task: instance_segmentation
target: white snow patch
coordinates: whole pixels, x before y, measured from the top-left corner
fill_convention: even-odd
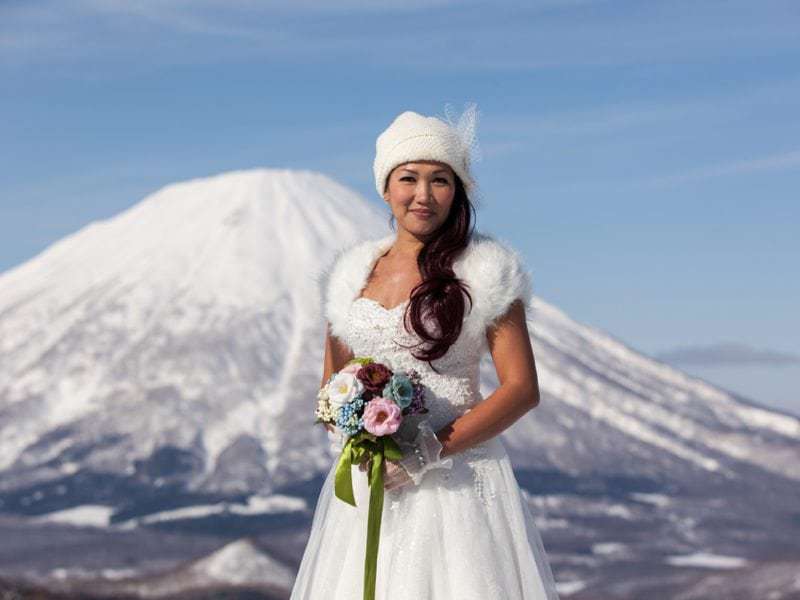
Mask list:
[[[586,582],[579,580],[564,582],[556,582],[556,590],[560,596],[568,596],[578,592],[586,588]]]
[[[62,474],[66,475],[70,475],[76,473],[80,468],[80,464],[73,462],[66,462],[59,465],[59,470]]]
[[[229,505],[230,512],[249,515],[266,513],[303,511],[308,510],[308,504],[304,499],[297,497],[279,494],[275,494],[270,496],[261,496],[255,495],[250,497],[246,505],[234,504]]]
[[[114,507],[99,505],[82,505],[33,517],[30,521],[37,522],[45,522],[66,523],[78,526],[107,527],[114,512]]]
[[[291,590],[296,575],[293,569],[261,552],[250,540],[242,539],[230,543],[208,556],[198,561],[191,567],[191,571],[201,579],[213,582],[222,582],[234,585],[261,584],[277,585]]]
[[[64,581],[83,580],[97,579],[116,580],[135,577],[140,574],[138,570],[131,568],[106,568],[95,571],[79,567],[58,567],[51,570],[47,576],[52,579]]]
[[[673,501],[670,497],[662,494],[634,492],[630,494],[630,498],[662,507],[669,505]]]
[[[608,515],[614,516],[626,519],[633,519],[634,515],[627,507],[621,504],[613,504],[608,507]]]
[[[610,555],[624,553],[628,550],[625,544],[617,542],[605,542],[603,543],[597,543],[593,544],[591,549],[593,554],[600,555]]]
[[[563,529],[568,528],[570,524],[567,519],[553,518],[536,518],[536,524],[539,529]]]
[[[720,555],[706,552],[694,552],[696,553],[685,555],[673,555],[665,558],[665,562],[677,566],[682,566],[699,567],[721,569],[735,569],[744,566],[749,562],[747,559],[740,557]]]
[[[234,513],[244,515],[252,515],[304,511],[309,510],[307,502],[303,498],[278,494],[268,496],[252,496],[246,505],[224,502],[211,505],[204,505],[190,506],[151,514],[134,518],[117,524],[120,529],[129,529],[143,523],[152,523],[186,519],[201,518],[216,514]]]

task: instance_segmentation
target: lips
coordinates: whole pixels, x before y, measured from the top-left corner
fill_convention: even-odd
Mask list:
[[[433,211],[415,209],[410,211],[420,216],[429,216],[433,215]]]

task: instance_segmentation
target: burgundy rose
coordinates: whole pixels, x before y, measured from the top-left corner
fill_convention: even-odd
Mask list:
[[[392,371],[382,364],[378,363],[370,363],[363,366],[358,372],[356,376],[363,384],[366,390],[375,394],[382,392],[383,388],[389,381],[392,375]]]

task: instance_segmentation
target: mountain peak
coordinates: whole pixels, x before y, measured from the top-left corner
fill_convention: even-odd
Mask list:
[[[136,438],[154,427],[160,432],[141,442],[137,455],[167,443],[180,447],[193,446],[198,427],[206,430],[199,451],[210,476],[217,456],[243,433],[265,442],[266,447],[278,445],[285,432],[266,425],[277,407],[269,403],[284,390],[279,383],[293,344],[300,348],[306,335],[319,344],[319,309],[315,277],[321,265],[343,245],[360,238],[386,234],[385,218],[362,197],[328,177],[314,171],[259,168],[194,179],[165,186],[113,218],[91,224],[56,243],[36,257],[0,277],[0,404],[16,417],[3,422],[0,469],[22,459],[22,453],[42,435],[56,427],[79,428],[76,423],[95,415],[96,425]],[[120,456],[109,462],[124,470],[130,458]],[[301,423],[307,415],[295,414],[291,419]],[[251,424],[239,432],[242,418]],[[308,381],[309,393],[318,382]],[[290,402],[292,395],[274,402]]]

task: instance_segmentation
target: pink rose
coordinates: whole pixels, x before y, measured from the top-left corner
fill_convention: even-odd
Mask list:
[[[363,418],[365,430],[377,436],[387,435],[396,432],[402,421],[402,410],[393,400],[378,396],[367,402],[364,406]]]

